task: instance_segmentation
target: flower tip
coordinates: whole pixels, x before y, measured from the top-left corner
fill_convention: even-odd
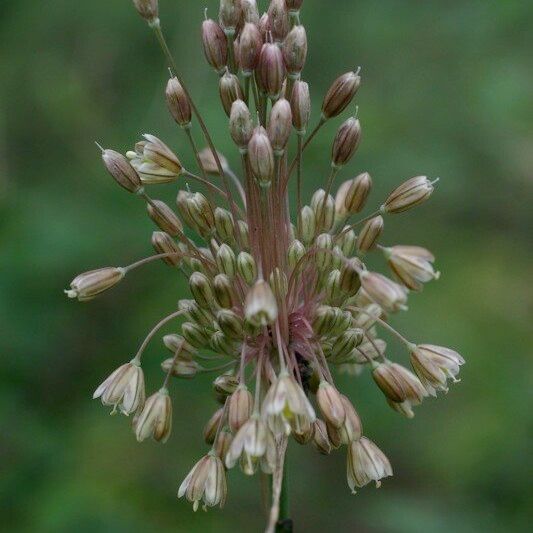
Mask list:
[[[66,294],[69,299],[73,299],[77,298],[78,294],[77,291],[76,291],[72,289],[65,289],[64,292]]]

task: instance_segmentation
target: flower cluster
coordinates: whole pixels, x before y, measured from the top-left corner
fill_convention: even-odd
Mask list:
[[[176,68],[160,26],[157,0],[134,0],[134,5],[156,34],[172,70],[164,95],[171,115],[186,137],[198,163],[198,174],[187,171],[172,150],[154,135],[145,135],[126,156],[109,149],[101,149],[104,165],[117,183],[147,204],[148,215],[157,227],[151,239],[156,254],[124,267],[107,267],[77,276],[66,293],[84,302],[120,283],[131,270],[158,259],[187,276],[191,297],[179,301],[177,309],[155,326],[131,361],[114,371],[93,395],[126,415],[132,414],[136,438],[166,441],[171,433],[172,402],[169,390],[171,378],[192,378],[205,372],[218,372],[212,388],[220,405],[206,424],[203,435],[210,449],[180,485],[178,496],[185,496],[195,507],[223,505],[226,499],[226,469],[238,466],[248,476],[259,470],[273,476],[273,498],[279,497],[284,452],[290,437],[302,446],[311,442],[322,455],[346,446],[348,484],[352,490],[393,475],[386,455],[364,433],[361,418],[350,400],[335,385],[334,370],[360,376],[367,367],[390,407],[409,418],[425,397],[447,390],[448,379],[455,380],[464,359],[452,349],[409,341],[389,325],[390,315],[406,310],[410,291],[421,291],[423,284],[440,276],[433,268],[434,256],[424,247],[380,244],[386,220],[425,202],[432,194],[435,182],[422,175],[404,181],[370,214],[355,222],[352,218],[365,208],[373,182],[367,171],[339,184],[334,195],[335,181],[358,149],[362,128],[357,116],[350,116],[339,127],[333,140],[326,181],[305,205],[302,199],[302,165],[305,152],[323,125],[350,108],[362,80],[358,70],[338,76],[324,96],[319,121],[308,134],[311,106],[309,85],[301,78],[307,55],[307,35],[299,17],[303,1],[272,0],[267,12],[260,16],[255,0],[221,0],[218,21],[206,18],[201,27],[206,59],[217,74],[222,109],[228,117],[228,129],[240,156],[241,178],[232,170],[226,158],[217,152],[204,122]],[[146,399],[141,357],[148,343],[166,323],[181,319],[180,331],[162,338],[171,355],[161,363],[165,376],[162,387]],[[388,359],[381,329],[396,337],[409,354],[412,370]],[[177,183],[176,212],[162,200],[152,198],[146,190],[155,184]],[[382,255],[395,280],[366,268],[365,258],[371,251]],[[199,151],[192,131],[196,123],[201,129],[208,148]],[[290,220],[289,186],[296,188],[294,218]],[[278,519],[274,500],[272,524]]]

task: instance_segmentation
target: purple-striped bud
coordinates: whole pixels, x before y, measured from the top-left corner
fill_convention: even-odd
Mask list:
[[[106,267],[84,273],[77,276],[70,284],[70,289],[64,291],[69,298],[76,298],[80,301],[88,301],[119,283],[124,277],[126,273],[125,269],[118,267]]]
[[[353,179],[345,182],[339,187],[336,197],[336,212],[339,217],[343,217],[360,212],[364,207],[372,186],[372,179],[368,173],[364,172]]]
[[[177,124],[183,127],[187,126],[190,124],[192,117],[190,102],[183,88],[175,76],[168,81],[165,93],[167,105],[170,112]]]
[[[158,200],[153,200],[147,206],[148,213],[150,217],[159,228],[163,231],[174,237],[178,235],[182,231],[183,227],[180,221],[174,212],[165,202]]]
[[[297,80],[294,85],[291,97],[292,122],[294,127],[299,135],[304,135],[308,126],[311,110],[311,103],[308,83],[303,81]]]
[[[295,25],[287,36],[283,44],[283,55],[287,72],[291,75],[296,77],[300,74],[304,67],[307,55],[308,46],[306,32],[304,26],[300,25]]]
[[[434,184],[430,182],[426,176],[417,176],[406,181],[396,188],[387,198],[381,209],[385,213],[400,213],[418,205],[422,203],[430,197],[434,190]]]
[[[228,118],[230,115],[233,102],[239,99],[243,100],[243,96],[238,77],[227,70],[220,79],[219,84],[219,91],[222,104]]]
[[[268,12],[271,27],[270,30],[275,41],[282,42],[288,34],[290,27],[290,21],[287,8],[284,0],[272,0],[269,7]]]
[[[256,0],[241,0],[242,14],[242,18],[245,23],[250,23],[258,25],[260,19]]]
[[[281,155],[284,151],[289,139],[292,127],[292,114],[289,102],[285,98],[281,98],[273,105],[271,112],[268,127],[268,134],[273,150],[276,155]]]
[[[202,24],[202,39],[205,56],[208,62],[219,74],[223,73],[226,67],[228,55],[227,46],[227,39],[225,34],[221,27],[212,19],[207,19]]]
[[[158,19],[158,0],[133,0],[134,5],[136,9],[142,18],[149,22],[149,24],[154,24]]]
[[[295,13],[299,12],[304,0],[286,0],[285,2],[288,10],[290,11],[288,12],[295,12]]]
[[[260,31],[263,41],[266,41],[269,33],[271,30],[271,22],[269,17],[267,13],[264,13],[261,17],[258,24],[258,27]]]
[[[242,12],[241,4],[241,0],[220,0],[219,19],[220,25],[227,34],[234,33],[240,21]]]
[[[349,72],[342,75],[333,82],[324,98],[322,106],[322,114],[325,119],[328,119],[337,116],[349,105],[356,93],[361,83],[361,79],[357,72]]]
[[[261,50],[258,67],[258,72],[260,85],[265,94],[271,98],[277,98],[282,91],[285,74],[285,69],[282,52],[278,46],[272,43],[265,43]]]
[[[361,136],[361,128],[359,120],[354,117],[349,117],[340,127],[337,132],[332,149],[332,165],[337,168],[339,168],[347,164],[354,154],[359,144]]]
[[[259,61],[259,57],[263,43],[260,31],[256,25],[252,23],[246,23],[240,35],[238,46],[239,63],[242,71],[245,75],[250,75],[257,67]]]
[[[162,258],[163,262],[170,266],[177,266],[181,263],[182,253],[175,241],[166,232],[153,232],[152,237],[152,245],[158,254],[173,254]]]
[[[253,126],[251,114],[248,107],[243,101],[239,99],[234,102],[231,109],[229,125],[230,133],[232,138],[235,143],[241,150],[246,151],[249,142],[250,142],[253,132]]]
[[[125,156],[113,150],[107,149],[102,151],[102,159],[107,171],[115,180],[118,184],[128,191],[134,193],[138,193],[142,191],[142,185],[140,177],[138,173]]]
[[[384,225],[384,221],[382,216],[379,215],[372,218],[365,223],[360,232],[357,239],[357,247],[358,251],[363,253],[372,250],[375,246],[383,231]]]
[[[255,129],[248,146],[249,159],[252,172],[261,186],[268,187],[270,184],[274,174],[274,153],[269,139],[265,129],[260,126]]]

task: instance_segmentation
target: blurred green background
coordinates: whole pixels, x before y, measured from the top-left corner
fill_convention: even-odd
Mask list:
[[[386,243],[421,244],[435,251],[442,278],[411,298],[409,311],[392,321],[412,339],[456,347],[468,361],[448,396],[424,402],[411,422],[390,411],[366,374],[357,379],[342,376],[340,386],[354,401],[364,421],[365,431],[389,455],[396,473],[379,491],[369,486],[352,497],[346,484],[344,451],[325,458],[292,443],[290,453],[292,514],[298,531],[419,532],[518,532],[531,527],[532,278],[532,95],[533,3],[526,1],[306,0],[301,17],[309,32],[310,54],[304,77],[311,83],[315,120],[327,85],[340,73],[361,64],[364,82],[357,99],[365,139],[342,179],[368,169],[376,184],[369,206],[377,205],[400,180],[422,173],[441,177],[437,192],[427,205],[386,221]],[[178,484],[204,450],[200,431],[214,407],[208,376],[174,384],[174,437],[165,445],[135,443],[126,419],[112,416],[90,397],[95,387],[111,370],[129,358],[153,323],[173,309],[186,287],[181,279],[161,263],[136,272],[116,290],[86,306],[67,300],[62,291],[78,272],[105,265],[124,264],[151,253],[150,236],[153,229],[141,203],[117,187],[103,170],[94,140],[125,152],[145,132],[155,133],[175,149],[191,169],[193,161],[182,134],[168,117],[162,94],[168,73],[153,37],[128,1],[2,0],[0,8],[0,351],[3,363],[0,367],[0,505],[3,530],[51,532],[257,531],[262,529],[258,478],[247,479],[235,470],[229,473],[229,499],[225,509],[194,514],[187,502],[175,499]],[[216,16],[216,0],[160,0],[162,20],[178,63],[207,119],[219,147],[236,166],[237,159],[218,100],[216,76],[205,64],[198,35],[205,5]],[[324,129],[305,161],[306,196],[325,181],[330,142],[337,123]],[[156,341],[145,355],[149,390],[159,386],[162,348]],[[164,186],[152,193],[172,203],[175,186]],[[401,347],[391,342],[390,353],[405,361]]]

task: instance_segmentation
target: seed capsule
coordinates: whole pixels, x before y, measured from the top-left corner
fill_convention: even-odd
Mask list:
[[[210,309],[214,302],[214,298],[213,289],[211,283],[205,274],[198,272],[194,272],[189,279],[189,284],[192,295],[200,307],[206,309]]]
[[[216,22],[209,18],[202,23],[202,37],[205,56],[209,64],[220,74],[224,73],[227,63],[227,39],[225,34],[221,27]]]
[[[230,116],[232,105],[238,99],[242,100],[243,96],[238,77],[227,70],[226,71],[219,81],[219,91],[222,104],[225,111],[228,117]]]
[[[151,241],[153,247],[158,254],[172,254],[162,258],[163,262],[170,266],[180,266],[183,254],[178,246],[171,236],[164,232],[159,232],[153,232]]]
[[[239,38],[238,48],[239,58],[239,63],[242,71],[245,76],[250,76],[257,67],[259,62],[259,57],[263,44],[263,40],[260,32],[256,24],[247,22],[244,26]]]
[[[176,77],[171,77],[167,84],[165,93],[167,105],[170,112],[177,124],[183,127],[186,127],[190,125],[192,118],[191,106],[188,98],[180,83]]]
[[[113,177],[118,184],[128,191],[134,193],[142,193],[142,185],[140,177],[136,170],[130,163],[127,158],[113,150],[107,149],[102,151],[102,159],[105,166],[110,175]]]
[[[384,225],[383,216],[379,215],[372,218],[365,223],[358,236],[357,241],[357,250],[362,253],[372,250],[375,246],[383,231]]]
[[[282,155],[288,142],[290,136],[292,125],[292,114],[289,102],[285,98],[280,98],[273,106],[271,112],[268,127],[268,136],[271,142],[271,145],[276,155]]]
[[[322,106],[322,114],[324,119],[327,119],[338,116],[350,103],[355,95],[361,83],[361,79],[357,72],[349,72],[342,75],[333,82],[324,99]]]
[[[306,32],[304,26],[300,25],[295,25],[284,40],[282,49],[285,65],[289,76],[297,77],[303,69],[306,61],[308,46]]]
[[[274,39],[279,42],[282,42],[286,37],[290,28],[290,22],[285,2],[285,0],[271,0],[271,2],[268,11],[268,15],[270,23],[270,30]]]
[[[305,135],[309,121],[311,110],[311,105],[308,82],[297,80],[294,85],[290,101],[292,113],[292,119],[293,125],[299,135]]]
[[[261,186],[266,187],[270,186],[271,181],[274,175],[274,156],[271,144],[265,129],[261,126],[256,128],[248,145],[249,158],[251,170]]]
[[[230,115],[229,128],[231,136],[236,145],[244,152],[246,152],[253,133],[253,126],[251,114],[247,105],[241,100],[237,100],[233,102]]]
[[[266,42],[262,47],[257,71],[261,88],[268,97],[274,99],[278,97],[281,93],[285,76],[285,69],[282,52],[276,44]]]
[[[238,254],[237,259],[237,269],[239,273],[246,283],[250,285],[254,282],[257,277],[257,266],[255,261],[253,257],[248,253],[243,251]]]
[[[219,17],[219,21],[226,34],[234,34],[242,15],[241,0],[220,0]]]
[[[158,19],[158,0],[133,0],[134,5],[139,14],[143,18],[151,24],[154,24]]]
[[[117,284],[124,278],[126,271],[120,267],[105,267],[78,275],[70,284],[70,289],[64,291],[69,298],[76,298],[81,302],[91,300],[101,293],[109,289]]]
[[[382,211],[388,213],[400,213],[418,205],[427,200],[434,190],[434,184],[430,182],[426,176],[417,176],[405,181],[390,194],[381,208]]]
[[[165,202],[158,200],[153,200],[152,202],[147,204],[148,215],[161,230],[174,237],[182,232],[183,227],[179,219],[169,206]]]
[[[348,163],[354,154],[359,144],[361,136],[361,128],[359,120],[354,117],[351,117],[342,124],[338,130],[332,148],[332,165],[336,168],[340,168]]]

